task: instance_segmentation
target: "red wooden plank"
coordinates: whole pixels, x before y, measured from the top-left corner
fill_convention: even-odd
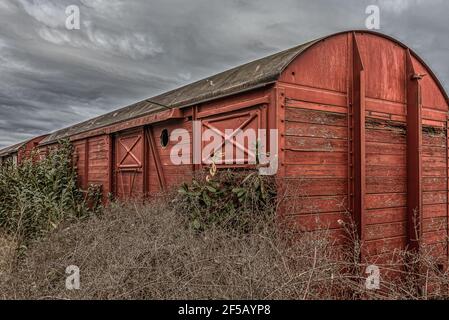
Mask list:
[[[222,113],[234,111],[239,111],[240,113],[243,109],[257,106],[270,103],[270,97],[268,96],[262,96],[262,97],[247,101],[241,101],[231,104],[225,105],[219,108],[207,109],[203,111],[197,113],[197,118],[202,118],[215,115],[218,113]]]
[[[308,102],[304,101],[296,100],[292,98],[287,98],[286,101],[286,106],[290,108],[304,109],[308,110],[312,110],[328,112],[343,114],[347,114],[347,106],[336,106],[324,104],[320,104],[319,102],[312,103],[314,102]],[[346,102],[346,97],[344,101]]]
[[[285,165],[286,171],[286,176],[291,177],[298,177],[302,178],[304,177],[341,178],[347,178],[347,171],[348,173],[347,165],[323,165],[302,165],[301,166],[295,165]]]
[[[287,188],[285,195],[290,196],[298,195],[311,196],[319,196],[346,195],[347,189],[347,183],[346,179],[340,178],[303,178],[291,179],[286,179],[285,182]]]
[[[447,225],[447,219],[446,215],[441,217],[440,217],[423,218],[423,233],[427,232],[444,230],[445,232]]]
[[[403,145],[405,149],[406,138],[405,131],[399,130],[389,130],[383,129],[379,127],[373,128],[368,127],[366,130],[366,142],[373,142],[386,143]]]
[[[406,158],[405,155],[375,154],[371,153],[366,155],[366,164],[369,165],[379,165],[394,166],[398,166],[405,165],[406,161],[405,162]]]
[[[407,201],[406,193],[383,193],[379,194],[366,194],[366,209],[376,209],[389,208],[402,207],[406,206]]]
[[[365,248],[367,256],[371,256],[376,255],[383,254],[388,252],[392,252],[396,250],[402,250],[406,247],[407,241],[407,236],[398,236],[400,237],[385,238],[377,240],[365,241]]]
[[[286,110],[286,120],[291,121],[301,122],[315,124],[331,125],[335,126],[346,127],[347,123],[346,115],[345,114],[323,111],[310,110],[297,108],[287,107]]]
[[[341,227],[339,220],[346,220],[347,216],[345,212],[335,212],[333,213],[307,214],[297,215],[290,215],[286,217],[289,223],[297,224],[299,229],[303,231],[309,231],[333,229],[340,229]]]
[[[284,198],[285,204],[288,214],[313,214],[322,213],[339,212],[343,212],[347,210],[347,199],[346,194],[342,196],[293,196]]]
[[[401,221],[399,222],[389,223],[369,225],[366,226],[366,240],[375,240],[379,239],[395,237],[399,237],[406,233],[407,223],[406,221]]]
[[[446,216],[446,206],[448,206],[444,203],[440,203],[442,204],[424,204],[423,207],[423,218],[428,218],[437,217]]]
[[[368,111],[377,112],[381,112],[386,113],[391,115],[404,116],[406,115],[406,105],[402,103],[394,102],[386,100],[383,100],[371,98],[367,98],[366,101],[366,110]]]
[[[405,193],[407,188],[406,177],[396,177],[374,176],[372,177],[367,175],[366,182],[367,186],[366,187],[366,194],[393,193]]]
[[[391,155],[405,155],[406,149],[406,145],[404,144],[392,143],[386,141],[384,142],[368,142],[367,140],[366,147],[366,155],[371,154],[376,155],[374,154]]]
[[[331,139],[347,139],[347,127],[338,127],[326,125],[316,124],[301,123],[286,121],[285,126],[285,135],[304,137],[313,137]]]
[[[299,151],[292,149],[286,149],[285,158],[286,164],[295,164],[299,165],[308,164],[346,164],[348,156],[346,152],[324,151]]]
[[[398,208],[376,209],[372,209],[366,210],[366,225],[388,223],[405,221],[407,220],[406,211],[406,207],[396,207]]]
[[[308,137],[290,136],[286,136],[286,149],[291,149],[299,151],[325,151],[332,152],[330,151],[339,152],[346,152],[348,147],[348,143],[346,139],[331,139],[316,137]]]
[[[295,85],[279,82],[285,89],[285,95],[290,99],[319,104],[332,106],[347,107],[347,101],[346,94],[327,90],[310,87]]]

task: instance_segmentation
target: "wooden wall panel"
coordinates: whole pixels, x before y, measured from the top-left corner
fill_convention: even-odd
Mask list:
[[[285,144],[280,146],[285,167],[285,180],[295,185],[288,194],[287,212],[293,213],[292,219],[308,230],[320,229],[325,225],[339,230],[336,220],[342,218],[341,213],[348,205],[344,190],[347,186],[349,140],[347,123],[349,99],[347,88],[350,84],[352,44],[351,35],[337,36],[315,45],[298,58],[285,70],[278,83],[285,93]],[[375,257],[387,257],[398,249],[404,249],[408,246],[407,179],[407,90],[406,85],[409,75],[406,69],[407,49],[391,40],[369,33],[357,32],[356,36],[365,75],[365,163],[366,167],[364,227],[366,254]],[[447,115],[448,106],[443,94],[429,71],[414,57],[413,62],[419,74],[429,74],[420,80],[422,88],[422,123],[423,127],[422,148],[423,238],[424,244],[437,246],[444,251],[449,249],[442,242],[448,234],[448,164]],[[302,194],[294,191],[300,189]]]
[[[76,167],[77,171],[78,181],[78,186],[84,190],[87,190],[88,184],[87,178],[88,172],[88,163],[87,158],[88,154],[87,147],[87,140],[84,139],[73,142],[74,154],[74,163]]]
[[[102,135],[104,136],[93,137],[88,139],[88,143],[87,147],[88,153],[88,184],[92,184],[101,185],[105,197],[111,191],[110,180],[111,170],[110,151],[112,147],[110,144],[110,140],[108,135]]]
[[[322,89],[344,93],[347,87],[347,62],[346,58],[348,54],[348,45],[346,35],[342,34],[322,41],[307,50],[290,65],[283,73],[279,80],[283,82],[296,84],[308,87]]]
[[[387,242],[381,253],[391,252],[397,249],[404,249],[406,245],[405,240],[407,220],[406,209],[407,189],[406,166],[406,133],[405,124],[391,121],[374,120],[368,115],[366,126],[366,158],[367,166],[366,189],[367,193],[366,200],[366,249],[368,254],[380,254],[377,249],[378,239],[398,239],[398,241],[391,241]]]
[[[405,52],[402,47],[384,38],[365,33],[357,33],[357,38],[361,55],[364,65],[366,80],[366,135],[366,197],[365,228],[366,240],[364,244],[366,257],[388,256],[396,250],[405,249],[407,243],[406,239],[407,217],[407,163],[406,154],[407,150],[405,121],[406,120],[405,63]]]
[[[190,138],[192,137],[192,122],[189,120],[177,120],[153,125],[148,133],[152,135],[155,147],[154,154],[149,144],[149,151],[147,154],[148,167],[147,176],[148,193],[151,195],[156,194],[163,191],[163,185],[165,184],[166,188],[169,189],[178,187],[183,182],[191,181],[192,175],[192,164],[183,164],[177,165],[173,164],[170,158],[171,151],[174,145],[182,145],[181,139]],[[167,129],[170,135],[175,129],[185,129],[190,137],[183,136],[177,141],[170,141],[166,147],[162,147],[160,139],[163,129]],[[165,182],[162,184],[158,176],[158,169]],[[191,158],[191,146],[190,144],[188,156]],[[157,168],[159,164],[161,167]]]
[[[347,154],[348,143],[347,114],[345,106],[336,107],[331,104],[323,104],[326,100],[332,104],[334,95],[330,91],[319,89],[322,93],[319,103],[314,103],[312,97],[299,86],[294,86],[287,84],[285,88],[286,95],[285,110],[285,146],[280,148],[283,155],[286,176],[284,181],[286,185],[285,210],[287,217],[301,229],[311,231],[329,228],[334,232],[341,234],[341,226],[337,221],[346,218],[345,212],[348,208],[347,197]],[[346,102],[346,96],[341,101]]]
[[[405,103],[405,50],[398,44],[379,36],[367,33],[357,33],[357,37],[360,48],[360,52],[363,60],[366,73],[366,97],[393,102]]]

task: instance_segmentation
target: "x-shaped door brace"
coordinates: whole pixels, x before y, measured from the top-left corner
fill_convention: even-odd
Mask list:
[[[249,157],[256,158],[255,154],[233,139],[232,139],[238,132],[242,130],[256,117],[257,117],[257,113],[251,113],[249,118],[246,120],[236,129],[228,136],[224,133],[206,121],[203,121],[203,125],[222,137],[224,139],[220,146],[214,149],[214,155],[217,151],[221,150],[226,143],[229,142],[234,146],[239,149],[246,153]],[[207,155],[202,161],[204,162],[210,159],[212,155]],[[216,121],[218,119],[213,119]]]
[[[121,139],[118,140],[121,146],[125,149],[126,153],[124,154],[119,162],[118,166],[119,168],[130,167],[134,167],[138,166],[141,167],[142,165],[141,161],[132,153],[133,148],[135,147],[140,140],[142,136],[138,136],[131,146],[132,147],[129,147],[121,141],[123,140]],[[125,160],[128,155],[129,155],[136,161],[137,165],[123,165],[124,160]]]

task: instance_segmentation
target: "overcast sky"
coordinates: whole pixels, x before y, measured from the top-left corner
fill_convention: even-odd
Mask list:
[[[235,66],[299,44],[318,37],[344,30],[365,28],[365,8],[372,3],[381,8],[381,32],[397,38],[415,50],[432,68],[448,91],[449,87],[449,0],[350,0],[303,1],[299,0],[104,0],[0,0],[0,148],[40,134],[44,134],[155,95]],[[68,5],[80,6],[81,30],[67,30],[65,26],[66,15],[65,10]]]

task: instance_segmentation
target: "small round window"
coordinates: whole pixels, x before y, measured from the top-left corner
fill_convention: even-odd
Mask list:
[[[167,129],[163,129],[160,136],[160,143],[162,147],[167,147],[169,143],[169,133]]]

